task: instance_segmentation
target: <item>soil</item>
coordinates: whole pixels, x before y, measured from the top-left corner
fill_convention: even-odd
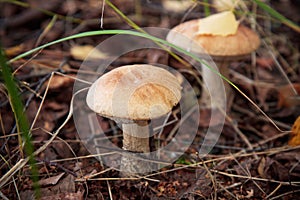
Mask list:
[[[91,129],[77,128],[90,123],[85,103],[74,106],[74,117],[68,118],[71,108],[71,102],[76,86],[82,87],[79,78],[84,77],[88,82],[102,74],[82,66],[89,62],[83,62],[92,48],[111,37],[107,34],[74,39],[55,44],[10,63],[25,109],[25,113],[31,125],[32,141],[36,149],[45,146],[44,150],[35,157],[39,175],[40,199],[189,199],[299,199],[300,187],[300,135],[299,121],[292,127],[300,113],[300,73],[299,32],[271,18],[266,12],[250,4],[247,8],[256,10],[257,16],[256,29],[263,41],[255,56],[230,63],[230,80],[254,102],[256,107],[244,96],[233,88],[233,101],[229,101],[224,126],[222,126],[223,113],[218,111],[212,113],[210,109],[201,109],[196,113],[179,113],[184,106],[189,108],[202,97],[201,73],[191,64],[184,65],[165,50],[153,49],[142,49],[129,52],[117,58],[108,66],[107,71],[123,65],[142,63],[152,63],[169,66],[181,74],[181,78],[189,83],[189,87],[184,87],[187,100],[179,106],[175,107],[161,134],[155,134],[151,139],[151,149],[158,149],[172,144],[167,153],[162,155],[158,162],[170,164],[148,174],[131,177],[122,177],[117,167],[108,164],[120,158],[117,153],[122,147],[122,131],[117,123],[107,118],[93,115],[104,135],[90,135]],[[114,11],[107,2],[103,7],[103,1],[92,0],[84,1],[77,0],[67,1],[52,0],[48,1],[29,0],[17,3],[13,1],[5,3],[1,2],[0,27],[1,42],[9,59],[43,44],[82,32],[102,30],[125,30],[132,29],[129,23]],[[31,177],[31,166],[27,163],[21,164],[27,156],[22,153],[18,137],[18,130],[5,86],[1,76],[0,93],[0,178],[0,197],[4,199],[37,199]],[[153,27],[170,29],[181,22],[206,16],[202,0],[187,7],[182,6],[171,8],[156,0],[113,0],[112,3],[125,15],[140,27]],[[300,21],[300,6],[298,1],[275,0],[271,2],[270,6],[298,25]],[[93,60],[89,63],[96,66],[111,59],[109,53],[119,52],[124,45],[131,46],[133,40],[116,41],[105,49],[101,49],[95,54],[97,62]],[[212,131],[212,140],[217,142],[205,157],[198,153],[208,130]],[[102,137],[109,138],[97,148],[110,155],[104,157],[105,163],[95,155],[98,151],[94,149],[90,152],[89,140],[100,141]],[[179,134],[176,128],[184,117],[187,117],[183,130],[185,134]],[[251,26],[249,16],[245,15],[242,23]],[[80,119],[75,117],[83,113]],[[222,132],[218,138],[218,130]]]

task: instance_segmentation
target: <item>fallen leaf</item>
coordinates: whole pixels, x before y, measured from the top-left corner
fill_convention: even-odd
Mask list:
[[[265,68],[269,70],[273,70],[272,69],[274,65],[274,59],[272,58],[262,57],[258,57],[257,59],[256,57],[256,62],[259,67]]]
[[[5,53],[8,57],[15,56],[19,54],[24,51],[25,47],[25,46],[24,44],[20,44],[20,45],[15,46],[7,48],[6,50],[5,48]]]
[[[266,160],[263,156],[259,163],[257,169],[257,170],[259,174],[262,178],[266,178],[265,174]]]
[[[251,191],[246,191],[247,193],[248,194],[244,197],[247,198],[252,198],[254,195],[254,190],[252,189],[249,190]]]
[[[62,173],[56,176],[51,177],[44,179],[40,180],[39,182],[40,186],[54,185],[58,183],[58,182],[65,173]]]
[[[52,143],[52,147],[56,150],[57,153],[60,158],[69,158],[73,156],[72,152],[66,144],[67,143],[61,142],[54,142],[56,143]]]
[[[279,108],[284,107],[291,107],[295,106],[300,105],[300,84],[298,83],[292,83],[294,84],[290,84],[280,87],[278,91],[278,103],[277,105]],[[297,92],[298,94],[294,93]]]
[[[68,76],[70,76],[72,77],[56,75],[52,77],[50,85],[49,84],[49,89],[59,89],[61,87],[68,86],[66,85],[73,84],[74,80],[73,78],[70,78],[75,76],[71,75]],[[48,80],[46,83],[47,86],[48,82]]]
[[[46,102],[43,109],[43,116],[41,116],[41,118],[50,122],[54,122],[64,116],[69,112],[68,110],[68,106],[67,104],[54,101],[48,101],[50,102]]]
[[[85,45],[81,46],[73,46],[70,50],[71,55],[76,59],[79,60],[85,60],[86,58],[91,59],[104,59],[108,57],[108,55],[103,52],[99,50],[95,47],[91,45]]]
[[[239,23],[236,19],[232,11],[225,11],[220,13],[214,14],[200,20],[199,21],[199,28],[197,34],[202,35],[215,35],[226,36],[235,34],[238,28],[239,24]]]
[[[192,6],[194,2],[193,1],[179,0],[181,1],[175,0],[164,0],[162,3],[164,8],[169,11],[176,12],[183,12],[187,10],[188,8]]]
[[[294,123],[291,130],[290,139],[288,142],[288,145],[292,146],[296,146],[300,145],[300,116],[299,116]]]

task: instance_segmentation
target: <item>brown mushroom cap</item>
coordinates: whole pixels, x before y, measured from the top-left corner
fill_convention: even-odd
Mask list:
[[[86,101],[89,108],[100,115],[115,119],[139,121],[137,120],[147,120],[159,117],[171,111],[172,107],[178,103],[181,97],[181,87],[175,76],[166,70],[161,68],[150,65],[127,65],[115,69],[103,75],[93,83],[88,92]]]
[[[250,29],[240,24],[236,33],[236,34],[225,36],[205,35],[201,35],[197,34],[199,27],[199,21],[200,19],[196,19],[180,24],[172,29],[169,33],[167,37],[167,41],[180,47],[186,49],[190,49],[193,53],[208,54],[215,58],[231,57],[234,58],[238,57],[242,57],[250,53],[258,48],[260,44],[260,40],[258,35]],[[199,49],[199,45],[205,50]]]

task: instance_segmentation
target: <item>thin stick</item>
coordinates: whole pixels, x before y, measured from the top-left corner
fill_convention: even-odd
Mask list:
[[[43,48],[42,48],[36,52],[31,58],[24,63],[19,66],[12,74],[13,76],[22,68],[29,63],[40,54],[43,50]]]
[[[229,195],[238,200],[239,200],[239,198],[233,194],[233,193],[228,190],[229,189],[221,185],[219,186],[223,189],[221,190],[224,191],[228,193]]]
[[[250,177],[252,177],[251,174],[251,173],[248,168],[245,169],[235,157],[234,160],[238,165],[244,172],[246,174]],[[251,180],[254,184],[255,185],[256,185],[259,190],[266,195],[266,194],[262,189],[256,182],[256,181],[251,179]]]
[[[7,172],[6,173],[6,174],[1,177],[0,182],[0,188],[7,182],[8,182],[9,179],[17,172],[22,168],[23,168],[28,161],[29,161],[29,157],[25,158],[27,159],[21,159]]]
[[[105,4],[105,0],[103,0],[102,3],[101,17],[100,20],[100,28],[103,29],[103,22],[104,16]]]
[[[279,195],[269,199],[272,200],[278,199],[282,197],[286,196],[290,194],[294,194],[300,192],[300,188],[299,190],[295,190],[284,193]]]
[[[198,107],[198,105],[196,105],[191,108],[190,109],[181,119],[176,125],[175,123],[175,125],[170,133],[167,138],[166,141],[170,141],[171,139],[179,128],[184,122],[184,121],[188,119],[188,118]]]
[[[210,170],[208,168],[205,162],[203,162],[203,165],[209,176],[213,184],[214,192],[214,200],[217,200],[217,188],[216,181]],[[198,158],[202,160],[200,157]]]
[[[231,124],[234,129],[238,134],[242,140],[243,140],[250,150],[253,150],[253,146],[252,145],[248,139],[240,130],[237,125],[237,123],[234,123],[232,119],[229,116],[225,115],[226,118]],[[258,156],[254,154],[254,156],[257,160],[258,158]]]
[[[270,199],[270,197],[278,191],[278,188],[279,190],[282,185],[283,184],[279,184],[270,194],[265,197],[265,199]]]
[[[228,189],[226,190],[231,189],[237,187],[243,184],[240,182],[236,182],[238,183],[232,183],[234,184],[224,187],[222,185],[222,190],[219,190],[219,192],[223,190],[224,189]]]
[[[240,178],[244,179],[248,179],[253,180],[267,182],[278,183],[283,185],[292,186],[298,186],[300,185],[300,181],[288,182],[276,181],[276,180],[260,178],[256,177],[242,176],[244,175],[231,174],[224,172],[216,170],[211,169],[211,171],[215,172],[216,173],[230,177]]]
[[[0,197],[4,199],[5,200],[10,200],[3,194],[0,190]]]
[[[260,141],[257,143],[253,145],[253,147],[257,147],[267,143],[273,140],[275,140],[281,137],[283,137],[290,134],[290,131],[286,131],[286,132],[281,133],[273,136],[264,140]]]
[[[41,109],[44,103],[46,95],[47,95],[51,81],[53,77],[54,73],[55,72],[52,72],[47,85],[46,89],[39,107],[37,111],[37,114],[36,114],[34,119],[31,125],[30,130],[33,129],[33,125],[34,126],[41,111]]]
[[[16,193],[19,199],[22,199],[20,198],[20,194],[18,190],[18,189],[15,178],[13,176],[12,180],[13,178],[13,183],[16,190]]]
[[[61,73],[62,72],[53,72],[56,74],[66,77],[73,79],[80,82],[85,83],[89,85],[92,85],[92,82],[91,82],[84,80],[76,78],[76,77]],[[80,72],[79,70],[78,72]],[[94,72],[93,74],[95,74]]]
[[[112,191],[111,192],[111,187],[108,180],[106,182],[108,187],[109,195],[110,199],[113,200]]]
[[[94,154],[83,156],[79,156],[76,158],[66,158],[58,160],[52,160],[52,162],[58,162],[71,161],[77,159],[85,159],[92,158],[100,156],[105,156],[114,154],[117,152],[107,152],[109,153]]]
[[[88,180],[94,177],[105,173],[114,169],[110,167],[111,168],[108,168],[97,173],[90,175],[85,176],[82,178],[77,180],[84,180],[82,181]]]

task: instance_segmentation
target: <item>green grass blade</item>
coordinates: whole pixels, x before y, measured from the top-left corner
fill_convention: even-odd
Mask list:
[[[19,94],[17,87],[12,74],[11,69],[7,63],[5,56],[4,49],[0,45],[0,58],[1,74],[4,80],[4,82],[8,92],[10,104],[15,116],[16,123],[18,128],[19,136],[19,143],[21,151],[22,151],[23,142],[24,144],[25,152],[28,157],[29,155],[29,164],[31,167],[31,178],[33,182],[34,191],[37,198],[40,197],[40,192],[38,182],[38,170],[35,164],[35,160],[32,155],[34,151],[34,147],[31,141],[31,138],[29,124],[26,117],[24,113],[24,108],[21,100]]]
[[[205,0],[203,1],[204,5],[203,4],[204,8],[204,12],[206,17],[211,15],[210,6],[209,2],[207,1],[209,0]]]
[[[115,34],[120,34],[129,35],[146,38],[158,43],[167,45],[167,46],[171,47],[179,52],[191,57],[192,58],[203,65],[203,66],[207,67],[212,71],[218,75],[229,84],[231,85],[241,94],[258,110],[272,123],[277,130],[282,131],[267,114],[264,113],[256,104],[231,81],[206,63],[201,60],[198,56],[190,52],[189,52],[182,48],[170,43],[167,41],[150,35],[146,33],[136,32],[138,31],[124,30],[101,30],[99,31],[95,31],[85,32],[77,34],[57,40],[54,41],[31,50],[20,55],[10,60],[9,62],[12,62],[29,55],[42,49],[49,46],[65,41],[78,38],[92,36],[100,35]]]
[[[262,9],[268,13],[274,18],[278,20],[282,23],[296,31],[300,33],[300,29],[299,25],[298,25],[292,21],[288,19],[284,16],[272,8],[270,6],[259,0],[254,0],[255,3]]]
[[[230,80],[221,74],[205,62],[204,62],[196,55],[190,52],[186,51],[186,50],[171,43],[163,39],[158,38],[149,34],[136,31],[128,30],[100,30],[98,31],[93,31],[80,33],[57,40],[51,42],[38,47],[19,55],[9,60],[10,63],[36,52],[42,49],[58,43],[59,43],[73,39],[92,36],[101,35],[112,35],[116,34],[131,35],[139,37],[142,37],[153,41],[159,44],[163,44],[173,48],[174,49],[184,54],[189,56],[194,59],[200,63],[201,63],[217,74],[223,79],[236,88],[237,88],[237,86],[233,84]]]
[[[218,74],[218,75],[230,84],[236,87],[232,82],[214,69],[210,66],[204,62],[196,55],[190,52],[186,51],[186,50],[171,43],[163,39],[158,38],[149,34],[136,31],[128,30],[101,30],[97,31],[93,31],[85,32],[77,34],[60,39],[51,42],[38,47],[19,55],[12,59],[8,61],[11,63],[19,59],[32,54],[42,49],[58,43],[59,43],[73,39],[92,36],[101,35],[112,35],[116,34],[131,35],[144,38],[151,40],[160,44],[163,44],[173,48],[178,51],[184,54],[189,56],[199,62],[205,65],[211,70]]]
[[[136,30],[144,32],[143,31],[136,23],[135,23],[130,19],[110,1],[109,0],[105,0],[106,4],[112,8],[119,16],[125,20],[127,24]]]

